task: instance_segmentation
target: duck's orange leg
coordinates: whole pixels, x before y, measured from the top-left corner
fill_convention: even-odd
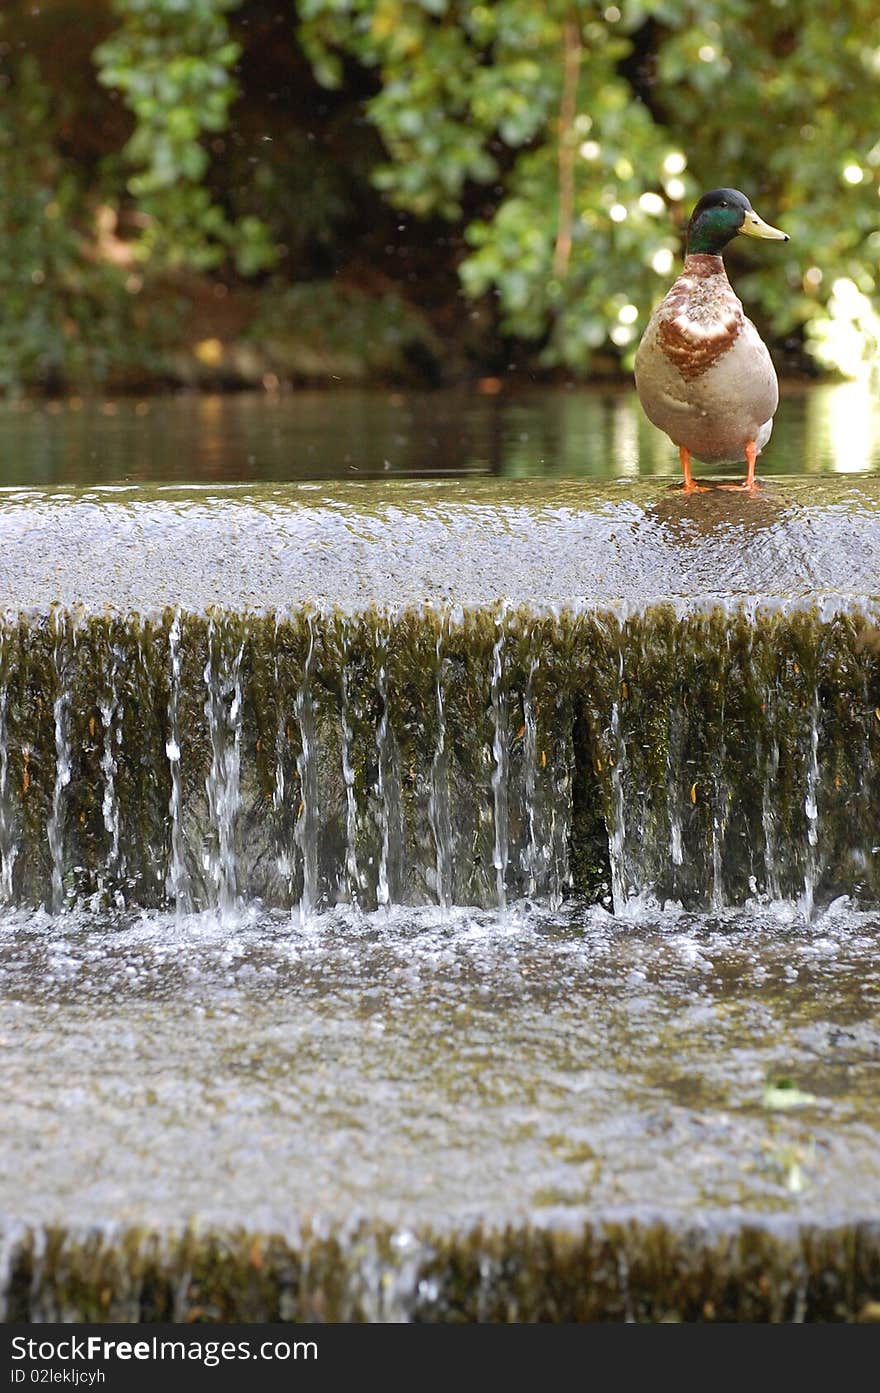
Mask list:
[[[755,441],[748,441],[745,446],[745,456],[747,464],[747,472],[745,480],[739,484],[719,484],[718,488],[735,491],[745,491],[756,494],[759,490],[759,485],[755,476],[757,453],[757,446]]]
[[[693,477],[691,470],[691,459],[690,452],[685,446],[680,446],[679,449],[681,465],[683,473],[683,492],[687,494],[707,490],[704,486],[697,484]]]
[[[755,491],[757,487],[755,476],[757,453],[756,441],[748,441],[745,447],[745,453],[747,464],[747,474],[743,486],[747,490],[751,492]]]

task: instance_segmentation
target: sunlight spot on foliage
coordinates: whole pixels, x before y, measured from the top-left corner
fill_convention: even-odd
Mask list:
[[[687,160],[683,153],[676,151],[671,151],[665,158],[663,162],[663,168],[665,173],[669,175],[677,175],[682,173],[687,165]]]
[[[639,199],[639,206],[645,212],[654,215],[661,215],[665,210],[665,205],[664,201],[657,193],[648,191],[642,194]]]
[[[223,359],[224,351],[222,342],[216,338],[207,338],[197,343],[194,348],[194,352],[199,361],[208,366],[217,366]]]
[[[840,277],[834,280],[825,315],[813,321],[808,327],[811,353],[822,365],[855,380],[866,380],[876,375],[880,341],[880,317],[869,299],[849,277]]]

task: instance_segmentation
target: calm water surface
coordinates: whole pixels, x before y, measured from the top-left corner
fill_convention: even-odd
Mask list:
[[[604,478],[678,476],[676,448],[645,419],[632,389],[544,388],[487,396],[470,387],[431,393],[371,389],[220,396],[186,395],[139,400],[10,403],[0,406],[0,485],[103,484],[126,481],[196,482],[486,474],[510,477]],[[785,385],[772,439],[760,459],[760,474],[880,473],[880,403],[864,383],[813,386]],[[702,473],[736,474],[728,467]]]

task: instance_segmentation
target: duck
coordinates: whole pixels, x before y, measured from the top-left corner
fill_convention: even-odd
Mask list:
[[[637,395],[648,419],[666,433],[679,450],[685,494],[706,491],[692,476],[691,458],[711,465],[746,460],[745,482],[727,486],[756,492],[756,460],[770,437],[779,398],[778,380],[769,352],[729,282],[722,251],[738,234],[775,241],[789,241],[788,234],[762,220],[742,191],[722,187],[701,195],[687,225],[685,256],[682,271],[651,316],[636,352],[634,367]]]

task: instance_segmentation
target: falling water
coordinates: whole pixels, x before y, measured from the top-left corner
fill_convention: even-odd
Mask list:
[[[276,859],[278,872],[288,902],[293,903],[296,854],[296,843],[290,844],[287,820],[283,816],[286,804],[287,776],[287,764],[290,752],[290,741],[289,718],[284,702],[279,699],[276,719],[275,758],[272,801],[274,813],[281,829],[280,838]],[[279,631],[286,616],[276,611],[274,629],[275,643],[273,657],[274,691],[279,694],[283,691],[282,674],[282,659],[279,647]]]
[[[651,896],[698,908],[740,903],[761,890],[813,914],[827,893],[854,893],[871,903],[880,890],[880,866],[873,852],[880,799],[873,758],[880,736],[880,673],[875,664],[875,617],[858,617],[832,628],[811,615],[655,617],[632,612],[626,620],[526,620],[508,613],[454,616],[427,617],[349,616],[325,629],[321,615],[279,612],[276,621],[170,614],[163,629],[168,648],[104,622],[61,616],[22,639],[19,620],[0,628],[0,893],[5,899],[63,907],[70,897],[124,884],[127,903],[155,895],[155,865],[163,865],[167,898],[183,913],[203,903],[230,911],[244,895],[311,916],[328,898],[370,908],[435,897],[444,910],[460,899],[502,907],[521,893],[557,906],[570,890],[604,896],[609,878],[618,914]],[[805,694],[803,658],[816,645],[819,665]],[[191,851],[204,846],[204,885]],[[826,698],[833,676],[844,688]]]
[[[496,873],[497,904],[500,909],[505,909],[507,900],[506,879],[508,860],[509,817],[508,794],[509,751],[508,746],[508,717],[506,700],[503,688],[503,651],[505,635],[502,613],[498,620],[499,632],[493,648],[491,682],[491,703],[494,731],[492,748],[494,764],[491,781],[493,794],[495,835],[493,853],[493,863]]]
[[[523,697],[523,740],[522,753],[524,768],[524,809],[527,837],[523,858],[523,868],[526,874],[526,892],[530,897],[536,894],[545,870],[545,842],[539,831],[540,808],[538,802],[538,732],[536,715],[534,707],[534,682],[538,662],[533,656]]]
[[[435,845],[436,891],[438,902],[445,914],[452,900],[452,878],[453,834],[449,790],[449,774],[446,747],[446,719],[443,692],[443,667],[442,636],[438,635],[435,646],[435,694],[437,729],[436,743],[432,764],[429,804],[429,819]]]
[[[402,868],[404,845],[403,811],[401,793],[400,757],[390,717],[390,699],[387,665],[388,634],[381,636],[377,689],[382,714],[377,729],[377,744],[378,766],[376,790],[379,807],[381,843],[377,888],[377,904],[386,906],[399,900],[401,894]]]
[[[122,739],[121,721],[122,709],[118,694],[118,670],[119,652],[114,651],[110,675],[110,690],[97,704],[102,723],[103,741],[100,766],[104,782],[102,802],[102,812],[105,829],[110,837],[110,846],[107,856],[107,870],[112,877],[118,878],[121,869],[120,822],[120,811],[116,788],[117,766],[114,745],[118,746]]]
[[[728,791],[725,774],[726,758],[725,715],[724,688],[722,683],[720,706],[718,718],[718,739],[715,751],[712,785],[711,830],[711,878],[710,901],[711,908],[716,911],[723,907],[725,901],[722,857],[727,829],[728,815]]]
[[[551,908],[558,910],[571,884],[570,866],[571,798],[571,773],[574,763],[570,721],[560,720],[558,727],[562,733],[557,739],[555,752],[552,764],[552,788],[549,836],[549,881],[548,892]],[[557,700],[559,707],[564,702],[560,696]]]
[[[806,780],[806,789],[804,801],[804,809],[806,816],[807,844],[804,874],[803,907],[804,916],[809,921],[813,915],[816,885],[818,876],[819,813],[817,800],[820,774],[818,750],[819,746],[820,699],[817,688],[812,705],[807,755]]]
[[[610,722],[610,732],[613,749],[611,773],[611,826],[609,830],[609,853],[612,887],[612,899],[615,913],[622,915],[630,898],[630,892],[627,858],[626,803],[626,742],[621,727],[621,703],[625,689],[624,678],[624,656],[622,646],[619,651],[617,693],[611,707]]]
[[[683,823],[681,797],[683,757],[682,738],[683,721],[679,703],[676,699],[671,705],[669,716],[669,727],[666,766],[668,817],[669,821],[669,856],[673,867],[678,868],[683,865]]]
[[[64,833],[65,793],[72,777],[72,754],[69,731],[70,704],[69,669],[70,656],[66,640],[65,620],[57,616],[55,620],[53,658],[58,693],[53,708],[55,745],[55,780],[50,817],[47,826],[47,836],[51,857],[51,889],[50,906],[53,913],[59,913],[64,903]]]
[[[169,763],[171,790],[169,802],[169,817],[171,829],[170,855],[166,883],[166,893],[173,902],[178,913],[187,913],[193,905],[186,865],[185,843],[182,816],[180,721],[181,683],[181,655],[180,651],[181,629],[180,612],[176,611],[169,632],[170,675],[165,752]]]
[[[203,675],[207,691],[204,708],[208,723],[212,756],[211,767],[205,783],[212,836],[206,846],[203,860],[207,885],[215,906],[225,918],[234,912],[238,901],[236,837],[236,826],[241,804],[240,779],[240,755],[242,695],[240,675],[244,644],[240,643],[231,658],[224,649],[223,636],[212,619],[208,631],[208,656]]]
[[[345,822],[346,826],[345,879],[348,900],[355,905],[359,904],[362,888],[357,849],[358,813],[355,781],[356,777],[354,765],[353,730],[351,722],[351,702],[349,669],[347,661],[342,669],[340,722],[341,732],[341,760],[346,801]]]
[[[13,873],[18,851],[18,841],[16,821],[9,786],[8,685],[5,679],[5,658],[6,634],[0,629],[0,669],[4,674],[4,679],[0,692],[0,897],[4,903],[11,903],[13,898]]]
[[[318,806],[319,792],[318,769],[318,748],[312,682],[315,645],[314,615],[308,614],[308,648],[295,701],[295,712],[299,727],[301,747],[296,762],[300,788],[300,803],[294,836],[301,855],[302,867],[302,887],[299,909],[300,922],[305,925],[317,908],[319,893],[318,868]]]
[[[762,823],[764,839],[764,855],[767,893],[772,901],[779,901],[783,898],[779,871],[778,818],[774,796],[778,778],[780,759],[780,746],[777,732],[775,692],[772,688],[766,692],[765,709],[768,730],[770,734],[764,761],[764,774],[762,790]]]

